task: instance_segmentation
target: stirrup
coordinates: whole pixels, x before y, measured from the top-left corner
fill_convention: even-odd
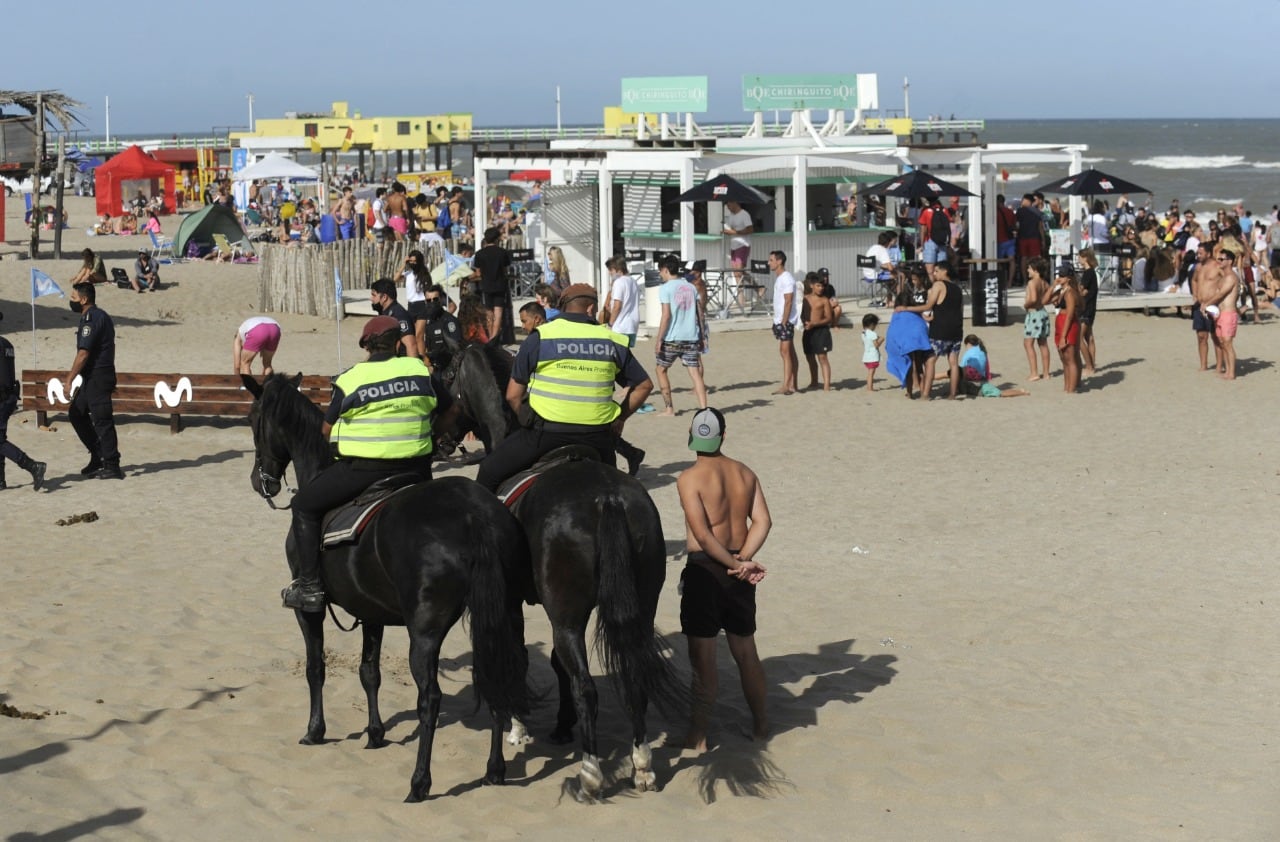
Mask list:
[[[318,580],[308,580],[296,579],[281,591],[282,602],[284,607],[309,613],[323,612],[326,602],[323,588]]]

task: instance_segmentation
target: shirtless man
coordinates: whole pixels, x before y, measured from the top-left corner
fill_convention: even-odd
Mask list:
[[[1050,359],[1048,343],[1049,329],[1049,315],[1045,307],[1048,299],[1049,287],[1045,276],[1048,272],[1047,262],[1042,258],[1036,257],[1029,260],[1026,266],[1026,277],[1024,331],[1024,348],[1029,364],[1029,381],[1036,381],[1048,378],[1050,373]],[[1037,369],[1036,345],[1038,345],[1041,370]]]
[[[352,188],[348,186],[343,189],[342,194],[332,205],[331,210],[340,238],[345,240],[353,238],[355,233],[355,202]]]
[[[385,198],[385,211],[387,226],[393,230],[397,241],[405,240],[408,232],[409,214],[406,187],[396,180]]]
[[[720,453],[725,431],[724,415],[710,407],[694,414],[689,435],[689,448],[697,453],[696,462],[677,477],[677,488],[686,523],[688,556],[681,578],[681,626],[688,640],[688,650],[692,671],[693,710],[685,747],[701,753],[707,749],[708,718],[717,694],[716,639],[721,628],[725,630],[729,648],[738,668],[741,686],[753,718],[752,739],[763,740],[769,735],[765,706],[766,689],[764,673],[755,644],[755,586],[766,576],[766,568],[754,559],[770,532],[771,518],[758,478],[747,466]]]
[[[1218,309],[1215,319],[1214,330],[1215,339],[1219,349],[1218,358],[1218,374],[1225,379],[1234,380],[1236,376],[1235,371],[1236,356],[1234,341],[1239,322],[1239,314],[1237,308],[1240,280],[1234,268],[1236,253],[1227,249],[1221,249],[1206,269],[1202,284],[1205,289],[1206,311],[1212,313],[1211,306]]]
[[[1215,371],[1221,369],[1221,355],[1217,338],[1214,334],[1214,322],[1212,316],[1204,310],[1211,303],[1214,286],[1205,280],[1211,268],[1217,265],[1211,257],[1207,243],[1200,243],[1197,247],[1196,265],[1190,280],[1190,292],[1194,300],[1192,308],[1192,325],[1197,337],[1200,371],[1208,371],[1208,348],[1211,338],[1214,350]]]

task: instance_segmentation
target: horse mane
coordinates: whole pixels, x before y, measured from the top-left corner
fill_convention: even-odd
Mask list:
[[[290,377],[276,372],[264,381],[260,409],[263,419],[268,419],[286,433],[295,444],[295,462],[300,454],[309,454],[325,462],[328,458],[328,443],[321,433],[323,414],[315,404],[301,393]]]

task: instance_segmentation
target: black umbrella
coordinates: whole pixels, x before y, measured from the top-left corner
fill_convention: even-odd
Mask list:
[[[768,204],[771,200],[762,192],[727,175],[719,175],[692,188],[676,197],[672,202],[690,202],[703,201],[734,202],[740,204]]]
[[[910,172],[867,187],[860,188],[859,192],[872,195],[884,195],[899,198],[913,199],[959,196],[974,196],[971,192],[964,188],[920,170],[914,170]]]
[[[1069,176],[1041,187],[1036,192],[1080,196],[1101,196],[1130,193],[1151,193],[1148,189],[1127,181],[1114,177],[1094,168],[1090,168],[1078,174]]]

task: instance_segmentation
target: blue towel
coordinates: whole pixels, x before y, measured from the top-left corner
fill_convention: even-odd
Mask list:
[[[889,324],[884,345],[885,366],[891,375],[905,386],[910,368],[910,353],[931,350],[928,334],[928,325],[920,314],[909,312],[895,312]]]

